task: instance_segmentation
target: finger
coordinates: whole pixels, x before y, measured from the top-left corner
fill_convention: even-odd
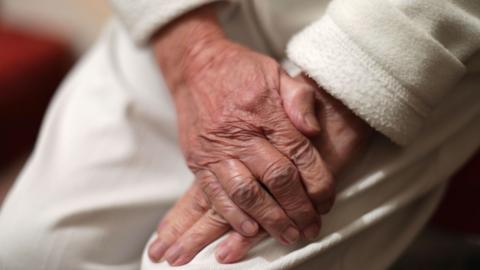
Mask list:
[[[335,195],[333,177],[327,166],[316,149],[313,146],[310,141],[296,131],[279,132],[274,132],[269,138],[277,149],[281,152],[290,157],[293,162],[298,169],[306,189],[309,197],[313,201],[317,211],[320,214],[325,214],[331,209],[322,207],[318,207],[324,205],[326,201],[331,200]]]
[[[287,245],[295,243],[299,240],[300,234],[294,223],[289,218],[277,203],[261,186],[242,162],[233,159],[220,162],[212,165],[212,169],[225,190],[234,203],[246,212],[254,219],[272,236],[282,243]]]
[[[171,266],[176,266],[183,265],[191,261],[197,253],[201,251],[206,246],[211,243],[224,234],[231,228],[225,219],[212,210],[209,210],[186,232],[176,241],[174,245],[169,248],[165,254],[165,258]]]
[[[250,250],[263,240],[267,238],[268,234],[262,230],[259,234],[253,237],[246,237],[236,232],[230,232],[226,239],[221,242],[217,248],[215,254],[217,261],[221,263],[232,263],[237,262],[244,258]]]
[[[255,149],[249,149],[242,159],[245,165],[249,168],[253,175],[263,183],[286,213],[296,224],[303,234],[306,239],[312,239],[318,235],[320,228],[317,219],[317,213],[303,186],[297,169],[292,162],[271,145],[266,139],[258,138],[255,144]]]
[[[208,203],[206,200],[202,191],[197,184],[194,184],[187,192],[164,217],[157,229],[157,238],[153,241],[149,247],[148,252],[150,259],[154,262],[160,261],[167,250],[175,241],[179,237],[201,218],[208,209]]]
[[[316,206],[333,197],[335,195],[333,178],[328,168],[318,152],[307,138],[300,133],[289,121],[281,120],[271,120],[269,125],[263,128],[266,136],[276,149],[291,160],[297,168],[305,186],[308,194]],[[321,215],[326,212],[316,209]]]
[[[238,232],[246,236],[253,236],[257,234],[259,227],[257,223],[240,209],[228,196],[226,192],[213,174],[207,171],[201,171],[196,175],[202,189],[206,195],[213,209],[226,219],[231,226]]]
[[[315,91],[316,89],[306,82],[301,80],[296,80],[285,74],[280,77],[280,96],[281,96],[285,111],[293,125],[302,133],[307,136],[313,136],[319,134],[321,129],[315,111]]]

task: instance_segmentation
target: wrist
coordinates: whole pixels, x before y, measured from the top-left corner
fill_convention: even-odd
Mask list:
[[[168,25],[156,34],[152,40],[152,44],[155,58],[161,69],[166,81],[169,85],[170,89],[174,89],[176,84],[183,80],[183,74],[190,66],[192,61],[198,61],[205,51],[209,51],[211,44],[220,41],[225,40],[225,36],[216,16],[215,5],[209,5],[193,11],[179,18]]]

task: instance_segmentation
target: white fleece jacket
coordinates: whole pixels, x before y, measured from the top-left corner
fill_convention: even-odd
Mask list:
[[[311,13],[317,3],[325,5],[325,0],[236,0],[242,3],[249,2],[260,28],[267,36],[274,37],[279,34],[268,25],[287,24],[292,21],[309,18],[285,45],[288,58],[296,64],[328,92],[339,99],[374,128],[400,145],[405,145],[413,140],[432,111],[439,103],[448,91],[453,91],[469,70],[469,66],[475,66],[480,60],[480,0],[332,0],[325,12]],[[140,44],[145,44],[155,31],[173,19],[188,11],[216,0],[110,0],[118,15],[130,31],[131,36]],[[265,20],[269,9],[279,12],[279,7],[284,10],[275,22]],[[305,17],[291,10],[303,10]]]

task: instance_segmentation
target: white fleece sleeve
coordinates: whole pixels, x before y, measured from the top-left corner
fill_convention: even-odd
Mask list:
[[[156,31],[169,22],[182,15],[203,5],[218,1],[220,0],[110,0],[111,5],[117,15],[127,28],[133,39],[139,44],[146,44],[153,34]]]
[[[408,144],[422,127],[423,122],[447,91],[451,91],[466,73],[466,64],[473,55],[480,51],[480,0],[333,0],[322,18],[304,29],[292,38],[287,47],[287,56],[326,90],[341,101],[372,126],[395,142],[402,145]]]

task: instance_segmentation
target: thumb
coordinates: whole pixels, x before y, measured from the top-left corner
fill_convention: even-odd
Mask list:
[[[297,129],[306,136],[313,136],[318,134],[321,128],[316,116],[315,109],[315,88],[304,81],[295,79],[284,73],[280,79],[280,95],[286,112],[290,120]]]

